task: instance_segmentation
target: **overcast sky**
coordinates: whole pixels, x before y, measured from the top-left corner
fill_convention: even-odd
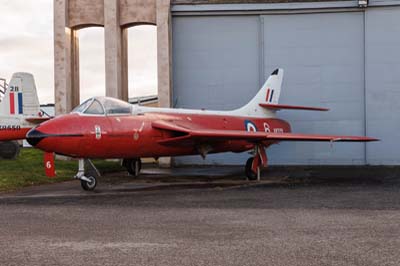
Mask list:
[[[53,0],[0,0],[0,76],[9,80],[14,72],[29,72],[34,74],[41,103],[54,103],[54,70],[53,61],[54,57],[53,40]],[[129,93],[130,97],[156,94],[157,74],[156,67],[156,26],[140,26],[129,29]],[[81,101],[92,96],[105,94],[104,57],[104,28],[88,28],[79,31],[80,41],[80,67]]]

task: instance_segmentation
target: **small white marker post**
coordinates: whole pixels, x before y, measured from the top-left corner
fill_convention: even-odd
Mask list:
[[[257,181],[258,181],[262,180],[260,178],[260,167],[257,167]]]

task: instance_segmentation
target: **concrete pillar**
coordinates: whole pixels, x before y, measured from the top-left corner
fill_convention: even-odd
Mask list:
[[[71,88],[71,100],[70,104],[71,104],[69,109],[68,112],[80,104],[80,63],[79,59],[80,55],[79,50],[79,35],[77,30],[72,30],[71,33]]]
[[[157,35],[157,47],[158,81],[158,91],[159,107],[172,107],[172,92],[172,47],[171,36],[172,38],[171,26],[170,0],[157,0],[156,5],[157,15],[156,13]],[[172,163],[172,159],[169,157],[159,158],[159,165],[162,167],[170,167]]]
[[[121,34],[122,42],[122,70],[121,68],[122,76],[122,99],[126,101],[128,101],[129,97],[129,81],[128,76],[129,78],[128,71],[129,67],[128,62],[128,29],[126,29],[128,28],[122,29],[122,36]]]
[[[127,100],[128,91],[124,92],[123,85],[128,82],[122,78],[127,78],[126,69],[122,68],[128,65],[124,63],[125,59],[122,59],[123,54],[127,54],[127,51],[122,50],[127,48],[127,43],[127,39],[124,32],[120,27],[119,0],[104,0],[104,11],[105,45],[106,90],[106,95],[112,97]]]
[[[54,0],[54,53],[55,89],[55,108],[56,114],[63,114],[68,112],[79,103],[79,41],[77,33],[75,30],[68,28],[68,0]]]
[[[157,14],[156,18],[157,28],[157,49],[158,71],[158,89],[159,107],[171,107],[172,75],[172,62],[171,21],[170,4],[170,0],[157,0],[156,6]]]

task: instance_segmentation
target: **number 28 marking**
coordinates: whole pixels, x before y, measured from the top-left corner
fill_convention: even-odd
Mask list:
[[[10,92],[19,92],[19,87],[17,86],[11,86],[10,88]]]

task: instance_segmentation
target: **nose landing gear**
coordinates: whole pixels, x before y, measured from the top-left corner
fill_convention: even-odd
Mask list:
[[[101,176],[99,172],[94,165],[89,159],[80,159],[79,162],[79,169],[77,174],[75,175],[75,179],[77,179],[81,181],[81,187],[86,191],[92,191],[96,188],[97,184],[97,178]]]
[[[87,176],[89,177],[85,177],[85,179],[81,179],[81,187],[86,191],[93,191],[95,188],[97,184],[97,182],[96,178],[92,176]]]

